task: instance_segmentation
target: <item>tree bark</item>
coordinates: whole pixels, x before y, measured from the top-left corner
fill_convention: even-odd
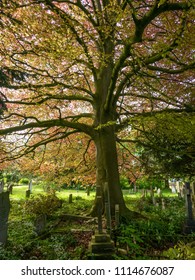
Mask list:
[[[106,182],[108,183],[108,187],[110,200],[111,215],[114,215],[115,211],[115,204],[119,204],[120,214],[121,216],[126,215],[127,212],[131,211],[126,207],[120,185],[117,156],[116,141],[115,133],[113,125],[109,125],[99,130],[95,139],[94,139],[96,147],[96,166],[97,170],[96,177],[96,184],[101,186],[102,204],[103,213],[104,215],[105,195],[105,191],[104,187]],[[96,217],[97,213],[97,199],[95,199],[94,205],[90,214]]]

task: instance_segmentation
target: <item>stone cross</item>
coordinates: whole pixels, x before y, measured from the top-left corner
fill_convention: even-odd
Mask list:
[[[101,190],[101,186],[97,185],[96,188],[96,195],[98,210],[98,233],[101,234],[103,232],[102,227],[102,199]]]
[[[110,203],[110,198],[108,184],[106,181],[104,185],[105,202],[106,220],[107,218],[107,230],[109,234],[111,231],[111,218]]]
[[[120,223],[119,216],[119,206],[117,203],[115,206],[115,224],[116,230],[118,228]]]

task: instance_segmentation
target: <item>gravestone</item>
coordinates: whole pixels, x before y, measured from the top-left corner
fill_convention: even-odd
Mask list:
[[[0,181],[0,193],[2,193],[4,189],[4,181],[2,181],[4,180]]]
[[[69,202],[71,205],[72,201],[72,194],[69,194]]]
[[[160,188],[159,189],[158,187],[157,192],[158,197],[161,197],[162,196],[162,192]]]
[[[186,210],[186,214],[187,218],[186,219],[185,232],[188,233],[195,232],[195,218],[193,214],[193,209],[192,205],[191,192],[190,184],[189,182],[185,182],[185,194]]]
[[[90,196],[90,186],[88,184],[87,188],[87,192],[86,190],[87,193],[87,196]]]
[[[181,198],[184,198],[185,194],[185,184],[183,184],[180,189],[180,194]]]
[[[32,178],[29,183],[29,187],[28,188],[31,194],[32,192]]]
[[[165,205],[165,201],[163,197],[161,200],[162,209],[165,210],[166,209]]]
[[[173,194],[174,192],[174,195],[177,191],[175,185],[172,185],[171,188]]]
[[[28,190],[30,189],[26,190],[26,198],[29,198],[30,196],[30,190]]]
[[[146,196],[146,190],[144,189],[142,189],[142,196],[140,197],[145,198]]]
[[[3,192],[1,193],[0,194],[0,245],[2,244],[4,246],[6,244],[7,240],[8,221],[8,219],[10,208],[9,192]]]
[[[38,216],[37,217],[35,221],[35,230],[38,235],[40,235],[45,231],[46,225],[46,219],[47,221],[46,217],[46,214],[42,214]]]
[[[153,189],[151,186],[150,190],[150,194],[152,201],[153,205],[156,205],[156,198],[155,198]]]

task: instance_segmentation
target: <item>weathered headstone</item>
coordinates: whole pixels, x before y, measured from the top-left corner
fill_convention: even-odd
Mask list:
[[[32,193],[32,178],[29,183],[29,188],[27,188],[31,191],[29,192]]]
[[[69,202],[71,205],[72,201],[72,194],[69,194]]]
[[[8,219],[10,208],[9,192],[3,192],[1,193],[0,194],[0,245],[5,245],[7,241],[8,220]]]
[[[87,188],[87,192],[86,190],[87,193],[87,196],[90,196],[90,186],[88,184]]]
[[[26,190],[26,198],[29,198],[30,196],[30,190],[28,190],[30,189]]]
[[[162,196],[162,192],[160,188],[159,189],[158,187],[157,192],[158,197],[161,197]]]
[[[46,225],[46,219],[47,221],[46,216],[46,214],[42,214],[38,216],[35,221],[35,230],[38,235],[40,235],[45,231]]]
[[[98,233],[101,234],[102,232],[102,199],[101,190],[101,186],[97,185],[96,190],[96,194],[98,209]]]
[[[183,199],[185,195],[185,194],[185,184],[181,186],[180,191],[180,195]]]
[[[152,201],[153,205],[156,205],[156,198],[155,198],[153,189],[151,186],[150,190],[150,194]]]
[[[145,198],[146,196],[146,190],[144,189],[142,189],[142,198]]]
[[[163,197],[161,200],[162,209],[165,210],[166,209],[165,205],[165,201]]]
[[[185,182],[185,193],[186,209],[186,217],[187,215],[185,230],[187,233],[194,232],[195,230],[195,219],[193,213],[192,203],[191,196],[191,191],[190,184],[189,182]]]
[[[0,193],[2,193],[4,189],[4,181],[2,181],[4,180],[0,181]]]
[[[172,193],[176,193],[176,189],[175,185],[172,185],[171,187]]]

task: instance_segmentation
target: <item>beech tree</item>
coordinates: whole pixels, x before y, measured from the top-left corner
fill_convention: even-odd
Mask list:
[[[119,181],[119,174],[116,144],[126,140],[131,132],[131,127],[137,116],[145,116],[158,114],[162,112],[171,112],[180,113],[187,110],[194,111],[192,90],[194,62],[193,57],[193,1],[167,0],[150,0],[146,1],[116,0],[19,0],[16,1],[2,1],[1,7],[2,11],[0,38],[1,73],[0,77],[1,99],[7,109],[1,117],[1,123],[0,134],[3,142],[7,144],[7,155],[2,159],[16,159],[26,154],[36,153],[39,147],[46,147],[51,142],[66,138],[78,133],[84,133],[94,142],[96,149],[96,184],[102,186],[102,195],[104,191],[104,183],[108,182],[112,212],[115,204],[119,204],[121,216],[130,212],[125,205]],[[91,214],[96,214],[96,200]]]

